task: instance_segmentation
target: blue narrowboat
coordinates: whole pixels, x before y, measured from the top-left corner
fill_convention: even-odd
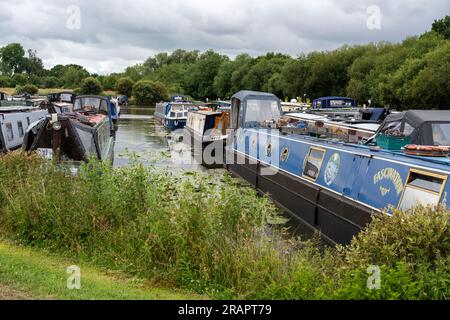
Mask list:
[[[157,103],[154,115],[155,119],[161,122],[166,128],[170,130],[183,129],[186,125],[189,110],[190,111],[196,109],[196,107],[193,102],[187,101],[184,96],[181,95],[171,96],[171,101],[167,102]]]
[[[261,192],[269,194],[280,206],[312,231],[319,230],[325,239],[332,243],[347,243],[370,222],[373,214],[381,213],[392,214],[395,207],[404,210],[412,209],[416,204],[450,207],[447,203],[450,187],[448,180],[450,172],[450,159],[447,151],[439,157],[431,157],[408,154],[401,150],[384,150],[374,146],[353,144],[322,139],[305,135],[284,133],[278,129],[277,123],[282,113],[279,99],[272,94],[247,91],[241,91],[232,97],[230,129],[234,130],[226,147],[226,169],[248,181]],[[427,121],[426,127],[437,128],[430,134],[441,137],[440,146],[450,145],[450,112],[443,112],[441,124],[434,126]]]

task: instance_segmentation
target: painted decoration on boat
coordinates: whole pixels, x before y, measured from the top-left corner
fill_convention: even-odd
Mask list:
[[[403,182],[401,176],[398,171],[393,168],[388,167],[381,170],[375,174],[373,179],[374,185],[379,185],[379,189],[381,193],[382,196],[385,196],[392,190],[384,185],[380,185],[381,181],[382,182],[385,181],[390,181],[393,185],[398,196],[402,193],[403,189]]]
[[[340,166],[340,157],[339,153],[334,153],[330,158],[326,167],[324,175],[324,179],[325,183],[329,186],[334,182],[339,172]]]

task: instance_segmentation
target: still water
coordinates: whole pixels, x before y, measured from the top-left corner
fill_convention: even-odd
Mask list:
[[[160,168],[178,172],[189,171],[209,172],[204,167],[194,161],[189,147],[181,141],[179,141],[180,132],[172,133],[166,130],[153,116],[155,109],[148,107],[132,107],[130,108],[122,108],[120,120],[119,120],[114,153],[114,166],[118,167],[130,165],[134,161],[139,161],[146,165],[150,165]],[[223,169],[214,170],[214,173],[225,172]]]

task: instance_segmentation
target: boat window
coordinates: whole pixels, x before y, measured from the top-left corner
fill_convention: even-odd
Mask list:
[[[84,98],[76,99],[74,105],[74,111],[81,111],[79,110],[86,111],[103,111],[107,112],[108,110],[106,100],[93,97],[88,97],[90,98]]]
[[[277,121],[281,115],[280,113],[278,101],[272,100],[247,100],[247,108],[245,114],[245,121],[244,126],[249,126],[258,125],[265,121]]]
[[[30,118],[28,117],[26,117],[27,121],[27,128],[30,124]]]
[[[352,101],[350,100],[330,100],[330,106],[333,107],[352,107],[353,105]]]
[[[404,136],[408,137],[409,136],[413,133],[414,129],[414,127],[412,127],[409,123],[405,122],[405,124],[403,132]]]
[[[438,204],[446,180],[445,176],[438,175],[420,171],[412,170],[411,169],[399,207],[402,210],[408,210],[420,204],[425,206],[430,205],[434,206]]]
[[[7,137],[8,141],[12,141],[14,138],[13,130],[12,125],[11,123],[6,123],[5,126],[6,124],[7,133]]]
[[[18,121],[18,126],[19,136],[22,137],[24,136],[24,131],[22,121]]]
[[[450,123],[434,123],[436,124],[432,124],[432,128],[433,138],[434,145],[445,146],[450,146]]]
[[[310,150],[308,155],[304,164],[303,172],[303,176],[304,176],[311,179],[315,181],[318,178],[325,153],[325,149],[314,148],[313,146]]]

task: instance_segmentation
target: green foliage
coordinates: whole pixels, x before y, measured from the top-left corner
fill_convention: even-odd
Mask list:
[[[24,59],[25,52],[21,44],[17,43],[11,43],[4,47],[0,48],[0,70],[2,74],[10,76],[16,73],[20,73],[24,71],[25,57]]]
[[[17,86],[17,85],[21,86],[26,84],[28,81],[28,77],[24,74],[20,73],[16,73],[11,79],[11,82],[12,86]]]
[[[450,16],[448,15],[446,15],[446,17],[442,19],[438,20],[434,20],[436,21],[432,24],[432,30],[441,35],[446,39],[450,39]]]
[[[380,215],[348,246],[335,248],[321,247],[316,239],[305,241],[290,237],[280,228],[267,225],[278,213],[267,197],[259,197],[255,190],[242,186],[226,175],[220,183],[211,177],[196,174],[178,177],[136,164],[131,167],[114,169],[94,161],[82,167],[77,177],[36,156],[15,152],[0,157],[0,234],[22,243],[81,258],[108,269],[119,270],[159,283],[192,289],[216,298],[269,299],[449,299],[450,263],[449,211],[418,208],[411,212],[395,212],[393,216]],[[381,270],[381,290],[367,289],[368,265],[379,265]]]
[[[95,78],[91,77],[87,77],[81,81],[80,92],[81,94],[88,95],[99,95],[103,92],[103,88],[99,80]]]
[[[42,78],[42,87],[45,88],[58,88],[62,86],[61,82],[58,77],[53,76],[50,76]]]
[[[20,86],[16,86],[16,94],[28,94],[33,95],[37,94],[39,90],[38,89],[35,85],[29,84],[25,84],[27,85]]]
[[[131,78],[125,77],[123,78],[121,78],[116,82],[115,89],[116,90],[118,94],[126,95],[127,97],[131,97],[132,95],[133,88],[134,82]]]
[[[76,66],[71,65],[67,67],[64,71],[62,78],[63,83],[65,88],[75,88],[81,85],[82,80],[88,77],[89,77],[89,73],[83,68],[81,68],[81,69]]]
[[[11,77],[5,76],[0,75],[0,87],[4,87],[3,88],[7,87],[11,87],[13,86]]]
[[[114,74],[107,76],[100,76],[97,78],[101,83],[104,89],[107,90],[113,90],[115,89],[118,78],[118,76]]]
[[[158,81],[142,80],[135,83],[133,87],[132,94],[134,98],[136,103],[140,105],[153,105],[158,102],[168,99],[168,94],[167,89],[164,84]]]

